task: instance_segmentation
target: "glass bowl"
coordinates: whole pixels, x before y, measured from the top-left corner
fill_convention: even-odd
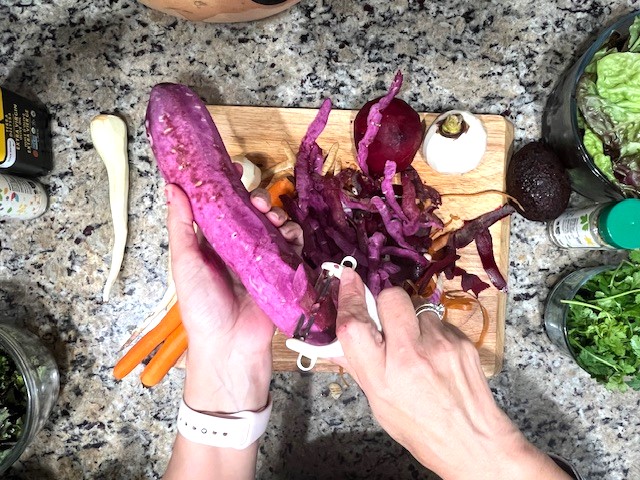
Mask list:
[[[619,32],[623,37],[628,35],[628,30],[635,18],[640,14],[640,10],[625,15],[619,18],[610,26],[601,31],[595,40],[574,65],[565,72],[552,92],[547,102],[543,116],[542,129],[543,138],[558,154],[566,167],[571,179],[572,188],[582,195],[596,201],[619,200],[625,198],[624,193],[613,183],[607,179],[595,165],[582,143],[582,136],[577,123],[577,118],[578,109],[576,99],[576,89],[578,81],[594,55],[609,38],[613,32]]]
[[[546,332],[549,338],[560,350],[564,354],[576,360],[577,354],[571,346],[568,339],[567,324],[567,318],[569,310],[569,305],[562,303],[562,300],[572,300],[580,289],[594,276],[605,271],[615,269],[617,265],[606,265],[600,266],[584,268],[574,271],[563,278],[552,288],[547,299],[544,311],[544,320]]]
[[[58,397],[59,389],[59,373],[53,356],[37,337],[28,331],[4,324],[0,324],[0,349],[11,357],[15,363],[19,373],[23,376],[27,393],[27,406],[25,415],[23,419],[23,433],[8,455],[0,465],[0,475],[4,472],[18,459],[46,422]]]

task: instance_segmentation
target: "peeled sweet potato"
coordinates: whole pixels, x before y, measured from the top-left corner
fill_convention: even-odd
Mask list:
[[[251,203],[249,194],[241,182],[237,169],[233,165],[217,129],[205,105],[194,92],[184,85],[163,83],[152,88],[146,116],[147,133],[160,170],[166,181],[180,186],[189,198],[195,220],[205,237],[228,267],[236,274],[258,305],[284,334],[291,337],[302,315],[308,316],[317,296],[309,280],[313,274],[280,233]],[[311,331],[321,336],[334,328],[333,322],[320,316],[316,319]]]

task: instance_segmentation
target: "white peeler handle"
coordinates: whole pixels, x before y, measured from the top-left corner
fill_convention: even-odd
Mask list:
[[[297,364],[298,368],[302,371],[310,371],[315,365],[318,358],[333,358],[343,356],[344,352],[338,339],[326,345],[318,346],[309,344],[299,339],[290,338],[285,341],[286,347],[298,353]],[[346,256],[339,265],[333,262],[326,262],[322,264],[322,269],[327,272],[327,275],[340,279],[344,268],[356,268],[357,262],[352,256]],[[382,332],[382,326],[377,311],[375,299],[369,289],[365,284],[365,301],[369,315],[375,324],[378,331]]]

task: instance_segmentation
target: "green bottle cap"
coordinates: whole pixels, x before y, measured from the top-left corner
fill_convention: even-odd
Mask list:
[[[601,237],[609,244],[614,247],[622,249],[636,249],[640,248],[640,199],[626,199],[606,207],[602,211],[599,217],[598,226]]]

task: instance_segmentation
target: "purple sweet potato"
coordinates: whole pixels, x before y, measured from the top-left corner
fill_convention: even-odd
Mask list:
[[[189,198],[196,223],[219,256],[236,274],[258,305],[284,334],[291,337],[302,314],[307,316],[317,296],[309,280],[312,274],[301,258],[286,241],[275,227],[251,204],[249,194],[241,182],[240,176],[232,163],[217,129],[205,105],[193,91],[181,84],[159,84],[152,89],[146,116],[147,133],[160,170],[166,181],[180,186]],[[311,331],[316,334],[328,333],[335,325],[319,316]]]

